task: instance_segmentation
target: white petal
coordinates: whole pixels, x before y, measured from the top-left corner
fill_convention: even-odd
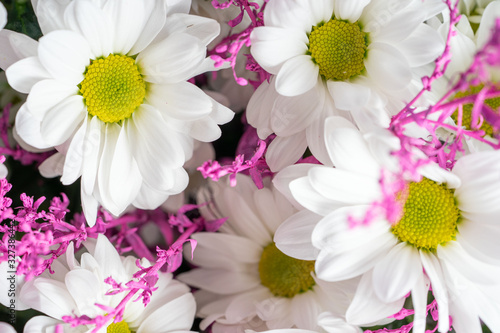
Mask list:
[[[179,280],[192,286],[206,290],[215,293],[223,295],[227,295],[235,293],[239,293],[250,290],[260,285],[260,280],[258,276],[258,272],[254,272],[255,274],[247,272],[233,271],[223,271],[219,268],[215,269],[200,268],[178,275]]]
[[[305,151],[307,146],[304,131],[291,136],[285,137],[276,137],[268,147],[266,154],[267,162],[273,172],[277,172],[285,167],[293,164],[298,161]]]
[[[196,310],[196,305],[192,294],[188,293],[176,299],[171,301],[159,308],[144,320],[136,333],[154,332],[163,333],[181,331],[188,331],[192,326]]]
[[[373,271],[373,281],[375,292],[380,299],[388,303],[393,302],[405,297],[405,295],[413,289],[418,280],[422,277],[423,273],[422,267],[418,250],[402,242],[393,247],[389,253],[376,265]]]
[[[294,296],[291,301],[291,315],[293,319],[296,326],[301,327],[308,329],[314,330],[317,326],[317,317],[323,310],[322,306],[319,302],[315,293],[310,292],[306,292]]]
[[[220,31],[220,25],[215,19],[194,15],[186,14],[182,14],[178,13],[174,17],[170,16],[170,19],[178,19],[184,27],[181,31],[195,37],[201,41],[204,45],[208,45],[213,39],[219,35]]]
[[[32,88],[27,98],[27,105],[30,111],[37,119],[42,120],[47,111],[61,102],[65,99],[73,95],[77,95],[78,91],[78,87],[74,86],[52,79],[38,81]]]
[[[475,252],[478,252],[485,256],[491,258],[483,261],[488,261],[493,260],[498,263],[499,260],[496,254],[500,249],[500,245],[498,241],[495,241],[500,233],[500,225],[492,225],[480,224],[476,222],[467,220],[464,220],[460,223],[458,228],[461,240],[465,242],[464,246],[468,246],[473,248],[470,253],[481,259]],[[498,224],[498,214],[496,217],[496,221]]]
[[[301,95],[288,97],[278,95],[272,105],[271,118],[270,122],[272,131],[279,136],[289,136],[305,130],[312,122],[316,120],[321,112],[325,98],[325,90],[321,78],[318,77],[315,87]]]
[[[6,76],[8,80],[10,86],[20,92],[25,93],[29,93],[33,86],[38,82],[42,80],[50,78],[50,75],[39,61],[38,57],[29,57],[19,61],[15,63],[6,70]]]
[[[166,201],[170,194],[164,191],[159,191],[149,186],[147,183],[143,182],[140,190],[133,203],[134,206],[140,209],[144,209],[151,210],[155,209],[159,206]]]
[[[318,167],[310,169],[308,176],[312,187],[321,195],[336,202],[338,206],[348,205],[369,204],[379,199],[381,195],[380,186],[377,178],[370,177],[335,168],[330,168]]]
[[[308,38],[305,32],[298,30],[286,29],[266,26],[264,27],[258,27],[253,30],[251,36],[252,45],[251,48],[251,53],[261,67],[270,73],[277,74],[284,62],[294,57],[301,55],[305,55],[307,51]]]
[[[57,153],[44,160],[39,167],[40,174],[46,178],[52,178],[57,177],[62,175],[65,161],[65,157],[62,153]]]
[[[33,147],[41,149],[52,147],[52,145],[45,142],[42,137],[40,128],[41,124],[40,120],[33,116],[27,107],[26,103],[21,106],[21,107],[16,115],[15,130],[20,138],[27,144]]]
[[[303,177],[292,180],[290,183],[289,187],[294,199],[302,206],[315,213],[324,216],[328,214],[335,209],[339,207],[338,203],[333,200],[322,195],[312,187],[311,183],[308,177]],[[317,166],[313,166],[316,168]]]
[[[446,288],[442,270],[439,261],[434,254],[430,254],[420,251],[421,260],[426,273],[429,278],[431,282],[433,293],[438,305],[439,315],[439,324],[438,329],[440,332],[444,332],[448,331],[450,324],[449,320],[448,297],[448,291]]]
[[[381,88],[389,90],[402,90],[410,83],[411,75],[409,64],[403,54],[391,45],[383,43],[373,42],[370,46],[365,64],[366,69],[369,75]]]
[[[84,156],[83,155],[84,137],[87,130],[87,123],[88,117],[84,117],[84,121],[82,125],[76,132],[74,136],[71,140],[66,156],[64,164],[63,175],[61,178],[61,182],[65,185],[69,185],[76,181],[78,177],[80,177],[82,170],[83,160]]]
[[[443,41],[437,32],[429,26],[425,24],[420,24],[410,37],[397,44],[397,48],[403,53],[408,60],[410,67],[416,67],[426,65],[434,60],[443,52],[444,48]]]
[[[276,89],[279,94],[286,96],[295,96],[303,94],[315,87],[319,76],[319,66],[314,63],[310,55],[300,55],[286,61],[278,72],[276,79]]]
[[[95,305],[96,302],[102,302],[102,294],[100,285],[103,281],[99,281],[94,273],[87,270],[82,269],[78,270],[73,270],[68,272],[65,277],[64,281],[69,293],[70,293],[78,307],[79,313],[91,316],[95,316],[100,314],[100,310]]]
[[[114,29],[113,44],[113,51],[116,53],[127,54],[136,42],[146,22],[146,7],[147,2],[130,0],[122,0],[120,1],[107,1],[104,5],[103,10],[107,16],[111,18],[112,25]]]
[[[55,79],[63,81],[69,84],[76,85],[80,83],[84,77],[83,73],[90,62],[90,49],[86,40],[80,35],[74,32],[67,30],[61,30],[52,32],[40,38],[39,42],[38,53],[40,62],[51,75]]]
[[[311,13],[307,13],[301,1],[295,0],[278,0],[276,1],[272,1],[268,4],[264,13],[264,21],[266,22],[266,26],[271,26],[282,27],[287,29],[291,28],[295,28],[309,32],[313,25],[319,22],[313,22],[314,18]]]
[[[325,122],[325,133],[328,152],[332,161],[337,169],[355,172],[378,180],[381,171],[379,166],[369,149],[366,141],[358,130],[348,121],[340,117],[330,117]]]
[[[120,211],[123,211],[129,205],[130,205],[137,195],[140,189],[142,182],[142,178],[135,160],[132,154],[132,150],[128,141],[128,136],[126,132],[126,127],[122,126],[119,133],[114,150],[111,165],[108,165],[110,172],[108,181],[109,191],[115,203]]]
[[[88,124],[87,129],[88,129],[85,135],[83,147],[83,152],[84,156],[82,170],[82,177],[81,182],[82,190],[89,195],[93,194],[99,162],[99,158],[102,152],[102,148],[104,141],[104,123],[95,116],[86,120]]]
[[[413,307],[415,311],[413,323],[415,324],[413,329],[414,333],[424,333],[426,328],[427,306],[427,298],[429,287],[429,282],[425,275],[421,274],[416,282],[416,283],[411,292]]]
[[[113,53],[113,28],[110,26],[109,21],[102,10],[97,3],[90,1],[72,1],[65,10],[64,17],[66,24],[72,30],[84,36],[88,42],[94,59],[102,56],[106,57],[111,53]]]
[[[59,145],[66,141],[73,133],[78,126],[80,126],[86,114],[82,96],[78,95],[74,95],[64,100],[49,110],[47,112],[41,124],[40,132],[45,142],[53,146]]]
[[[462,185],[455,192],[460,210],[475,213],[486,213],[496,211],[500,204],[500,175],[497,171],[500,167],[500,151],[493,151],[489,152],[481,152],[465,156],[459,159],[455,165],[453,171],[462,181]]]
[[[495,21],[498,17],[500,13],[500,4],[496,1],[491,1],[485,9],[483,14],[481,20],[479,27],[476,33],[477,39],[476,44],[478,49],[482,48],[491,37],[491,32],[494,26]]]
[[[363,274],[375,266],[379,260],[385,256],[395,244],[396,240],[392,234],[387,233],[376,237],[372,237],[367,244],[360,244],[355,248],[339,253],[330,253],[326,251],[321,251],[316,261],[316,272],[318,277],[327,281],[339,281],[352,278]],[[315,237],[313,233],[313,244],[315,244]],[[365,239],[369,237],[369,235],[365,235]]]
[[[331,19],[334,14],[334,1],[326,0],[320,0],[316,1],[309,1],[303,5],[309,6],[308,11],[310,11],[314,22],[327,22]]]
[[[98,203],[96,199],[92,196],[84,192],[83,187],[83,185],[81,189],[81,194],[82,208],[85,218],[89,227],[93,227],[95,225],[97,217]]]
[[[176,84],[166,85],[152,85],[148,97],[148,102],[162,112],[166,113],[172,117],[183,120],[196,120],[207,116],[212,110],[212,103],[209,97],[198,87],[188,82],[180,82]]]
[[[490,265],[475,259],[468,253],[464,249],[457,241],[451,241],[446,244],[438,246],[437,251],[438,258],[442,260],[444,265],[450,265],[462,275],[475,284],[482,285],[492,285],[498,283],[498,277],[500,273],[500,268],[496,266]]]
[[[36,56],[37,52],[38,42],[27,36],[23,34],[8,30],[0,30],[0,44],[2,47],[0,50],[0,68],[6,70],[10,66],[16,62],[22,59],[29,57]]]
[[[7,22],[7,12],[3,4],[0,3],[0,30],[4,28]]]
[[[287,199],[292,204],[299,209],[303,207],[297,202],[295,200],[289,186],[292,181],[301,177],[306,177],[310,168],[317,166],[318,165],[304,163],[291,166],[284,169],[277,173],[273,179],[273,183],[276,189],[278,189]]]
[[[38,23],[44,35],[45,35],[52,31],[57,30],[62,30],[67,29],[64,23],[64,11],[71,1],[72,0],[42,0],[44,1],[33,0],[32,2],[35,13],[37,17]]]
[[[72,310],[77,308],[75,303],[63,282],[57,281],[47,278],[39,277],[39,278],[28,281],[23,287],[20,292],[20,300],[27,305],[56,319],[61,319],[63,315],[70,315]]]
[[[103,277],[107,277],[111,276],[118,282],[128,282],[126,273],[119,254],[113,245],[105,235],[99,234],[95,248],[92,252],[93,257],[99,266],[102,272]]]
[[[410,36],[419,25],[424,25],[422,23],[425,19],[425,12],[420,8],[421,4],[413,0],[407,7],[387,17],[389,18],[384,17],[380,19],[375,19],[370,21],[364,30],[371,33],[376,41],[385,41],[394,45]],[[386,10],[391,10],[389,3]]]
[[[46,333],[50,333],[55,332],[55,326],[59,324],[59,325],[63,325],[63,321],[58,320],[45,316],[35,316],[28,321],[23,329],[23,333],[39,333],[41,332]],[[15,333],[15,329],[11,332]]]
[[[311,236],[314,228],[321,217],[307,210],[303,210],[293,215],[283,222],[277,230],[274,236],[274,241],[278,249],[287,255],[291,257],[303,260],[315,260],[319,252],[312,244]]]
[[[386,318],[400,311],[403,306],[405,300],[404,298],[392,303],[386,303],[381,301],[375,294],[373,288],[371,271],[364,274],[360,282],[353,300],[346,314],[346,319],[348,323],[363,326],[370,326],[370,324]]]
[[[335,4],[334,10],[335,16],[338,19],[346,20],[352,23],[357,21],[361,15],[364,9],[370,2],[370,0],[358,0],[354,1],[350,0],[337,0],[333,3]]]
[[[192,234],[192,238],[198,241],[197,247],[194,253],[194,257],[193,262],[198,266],[215,268],[218,267],[228,267],[226,263],[230,261],[249,264],[255,264],[259,262],[262,254],[262,247],[251,240],[242,236],[218,233],[213,233],[204,232]],[[203,262],[196,257],[202,252],[210,254],[211,260]],[[219,264],[223,264],[225,266],[219,266]]]
[[[139,54],[136,60],[141,69],[146,81],[154,83],[175,83],[187,80],[192,77],[194,72],[202,63],[205,58],[206,47],[196,38],[186,34],[177,33],[170,36],[164,40],[148,47]]]
[[[270,124],[270,119],[274,102],[279,95],[276,91],[274,85],[275,78],[273,75],[268,83],[265,79],[253,94],[248,103],[246,110],[246,115],[248,123],[252,126],[257,129],[257,133],[262,140],[266,139],[273,131]]]
[[[351,111],[349,110],[361,108],[366,105],[369,101],[371,92],[370,89],[362,85],[352,83],[348,82],[336,81],[330,81],[330,79],[327,83],[328,90],[333,98],[335,105],[338,109]]]
[[[164,2],[160,1],[147,1],[142,4],[150,6],[145,11],[145,18],[144,16],[145,25],[142,29],[142,31],[138,39],[133,46],[129,53],[130,54],[134,55],[140,52],[148,46],[158,34],[163,26],[165,25],[166,19],[166,10]]]

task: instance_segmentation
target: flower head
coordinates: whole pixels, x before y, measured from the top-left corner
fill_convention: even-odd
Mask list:
[[[255,28],[251,36],[253,56],[262,67],[272,75],[270,82],[263,82],[249,102],[248,111],[248,122],[257,129],[262,140],[272,133],[278,135],[269,148],[266,157],[272,170],[276,171],[297,161],[307,148],[323,163],[329,163],[322,133],[326,116],[337,115],[352,119],[363,131],[389,125],[389,116],[394,114],[408,101],[420,86],[419,68],[433,61],[442,50],[443,46],[437,31],[422,22],[433,15],[436,9],[426,2],[410,1],[392,6],[389,2],[381,0],[336,1],[274,0],[269,2],[264,13],[264,26]]]
[[[229,121],[233,113],[186,80],[213,68],[213,61],[206,57],[206,46],[219,32],[219,25],[213,20],[186,14],[188,1],[178,1],[176,6],[168,6],[161,0],[119,0],[96,1],[78,0],[65,3],[49,0],[37,1],[36,11],[44,36],[34,45],[31,56],[19,60],[7,68],[7,76],[10,84],[18,91],[29,94],[27,102],[20,109],[16,118],[16,130],[20,138],[33,147],[42,149],[54,147],[59,151],[41,166],[42,174],[49,177],[61,175],[62,184],[71,184],[81,176],[82,203],[89,223],[94,224],[98,202],[115,215],[121,214],[128,205],[151,209],[163,203],[169,195],[180,193],[187,186],[188,176],[182,165],[192,157],[194,139],[207,142],[217,139],[221,135],[218,125]]]

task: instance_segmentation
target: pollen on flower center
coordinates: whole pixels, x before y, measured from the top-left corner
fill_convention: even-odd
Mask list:
[[[315,261],[305,261],[292,258],[284,254],[276,247],[273,242],[264,248],[259,264],[259,272],[262,285],[268,288],[274,296],[291,298],[298,294],[310,290],[316,284],[311,274],[314,269]]]
[[[80,83],[79,87],[89,114],[96,116],[101,120],[109,123],[118,122],[131,116],[133,113],[143,101],[146,93],[146,85],[133,58],[128,56],[112,54],[106,57],[93,60],[86,70],[84,80]]]
[[[358,23],[350,23],[336,19],[332,19],[326,23],[317,25],[313,27],[309,37],[309,52],[313,60],[319,67],[319,72],[326,80],[346,80],[360,74],[365,69],[364,60],[367,50],[367,34],[362,31]]]
[[[468,130],[472,129],[471,125],[473,104],[469,103],[470,104],[464,104],[462,110],[463,110],[462,117],[462,125]],[[459,92],[453,97],[456,99],[468,96],[479,93],[483,89],[484,85],[480,83],[480,85],[473,86],[464,92]],[[494,110],[497,110],[500,105],[500,97],[497,97],[484,100],[484,103],[490,107]],[[493,128],[487,121],[483,121],[479,129],[484,131],[486,135],[493,136],[494,133]],[[458,110],[451,115],[452,119],[457,123],[458,121]]]
[[[460,212],[456,204],[453,191],[449,189],[443,184],[439,184],[426,178],[419,182],[414,182],[409,184],[407,195],[403,210],[403,218],[392,227],[392,232],[400,241],[408,243],[420,249],[432,251],[436,250],[438,245],[454,240],[457,232],[457,224],[460,216]]]
[[[122,322],[114,323],[110,324],[107,328],[107,333],[133,333],[133,331],[131,331],[128,325],[125,321],[120,321]]]

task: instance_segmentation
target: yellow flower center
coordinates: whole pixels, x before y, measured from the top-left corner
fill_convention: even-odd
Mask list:
[[[471,125],[473,104],[469,103],[470,104],[464,104],[463,107],[462,125],[468,130],[472,129]],[[485,85],[481,84],[476,86],[470,87],[467,91],[463,92],[459,92],[455,94],[454,98],[460,98],[468,96],[479,93]],[[500,97],[493,98],[487,99],[483,102],[494,110],[497,110],[500,105]],[[485,119],[479,129],[484,131],[486,135],[493,136],[493,128]],[[458,110],[451,115],[456,124],[458,121]]]
[[[82,94],[89,114],[96,116],[104,122],[112,123],[121,121],[131,116],[143,101],[146,93],[146,84],[141,75],[134,59],[128,56],[112,54],[104,58],[93,60],[86,70],[83,81],[79,85],[81,96]]]
[[[319,67],[319,73],[327,80],[345,80],[358,75],[365,69],[364,60],[367,50],[367,34],[362,31],[358,23],[350,23],[336,19],[332,19],[326,23],[321,23],[313,27],[309,37],[309,53],[313,60]]]
[[[392,232],[400,241],[408,243],[420,249],[431,251],[435,251],[438,245],[442,245],[455,238],[457,231],[457,225],[460,216],[460,212],[455,201],[454,192],[446,187],[444,184],[439,184],[424,177],[422,181],[410,183],[408,187],[408,192],[403,195],[406,199],[403,210],[403,216],[400,221],[392,227]]]
[[[314,269],[315,261],[306,261],[292,258],[284,254],[276,247],[273,242],[264,248],[259,264],[259,272],[262,285],[268,288],[274,296],[291,298],[298,294],[311,290],[315,283],[311,273]]]
[[[120,321],[122,322],[114,323],[110,324],[107,328],[107,333],[133,333],[133,331],[131,331],[128,325],[125,321]]]

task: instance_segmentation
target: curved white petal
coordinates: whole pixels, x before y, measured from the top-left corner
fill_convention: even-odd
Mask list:
[[[29,57],[36,56],[37,52],[38,42],[34,40],[26,35],[16,32],[8,30],[0,30],[0,44],[2,47],[0,50],[0,66],[4,71],[10,66],[16,62],[22,59]]]
[[[251,49],[251,54],[257,61],[262,68],[272,74],[277,74],[284,63],[290,59],[300,55],[305,55],[307,51],[308,38],[305,32],[299,30],[287,29],[269,26],[255,28],[252,32],[251,37],[252,44]]]
[[[314,88],[318,82],[319,72],[319,66],[314,63],[310,55],[300,55],[286,61],[278,72],[276,79],[276,89],[279,94],[286,96],[297,96],[305,93]]]
[[[343,110],[349,111],[354,109],[358,109],[366,105],[370,99],[371,91],[368,87],[358,84],[348,82],[336,81],[332,81],[327,81],[327,86],[330,93],[337,108]]]
[[[408,62],[402,53],[392,46],[385,43],[375,42],[370,44],[367,57],[365,61],[365,67],[370,78],[379,86],[384,89],[396,91],[404,89],[410,83],[411,77],[411,72]]]
[[[28,94],[32,88],[36,83],[45,79],[49,79],[51,76],[40,62],[38,57],[28,57],[17,62],[10,66],[6,71],[6,76],[10,86],[20,92]]]
[[[305,151],[307,146],[304,132],[302,132],[286,137],[276,137],[268,147],[266,154],[266,159],[268,164],[273,172],[277,172],[285,167],[293,164],[298,161]]]
[[[49,110],[47,112],[41,123],[40,131],[44,141],[52,146],[56,146],[61,144],[67,140],[73,133],[78,126],[80,126],[86,114],[82,96],[78,95],[74,95],[67,98]]]
[[[415,287],[418,280],[422,277],[423,273],[422,266],[420,262],[420,257],[417,249],[403,242],[393,247],[389,253],[373,268],[373,282],[376,295],[383,301],[388,303],[396,301],[402,298]]]
[[[113,27],[110,26],[109,20],[96,2],[88,1],[71,1],[64,13],[65,24],[72,30],[81,34],[88,41],[93,59],[103,56],[105,57],[114,52],[113,47]]]
[[[363,12],[364,8],[369,4],[371,0],[358,0],[354,1],[350,0],[334,0],[334,9],[335,17],[338,19],[346,20],[352,23],[356,22],[360,17]]]
[[[302,260],[315,260],[319,252],[313,245],[311,237],[314,229],[321,217],[307,210],[303,210],[291,216],[280,225],[276,231],[274,237],[274,241],[277,248],[288,256]]]
[[[57,79],[72,85],[78,85],[84,78],[84,73],[86,68],[90,63],[90,58],[91,54],[89,45],[86,39],[77,33],[67,30],[54,31],[40,38],[38,50],[38,56],[40,62],[51,76]]]

